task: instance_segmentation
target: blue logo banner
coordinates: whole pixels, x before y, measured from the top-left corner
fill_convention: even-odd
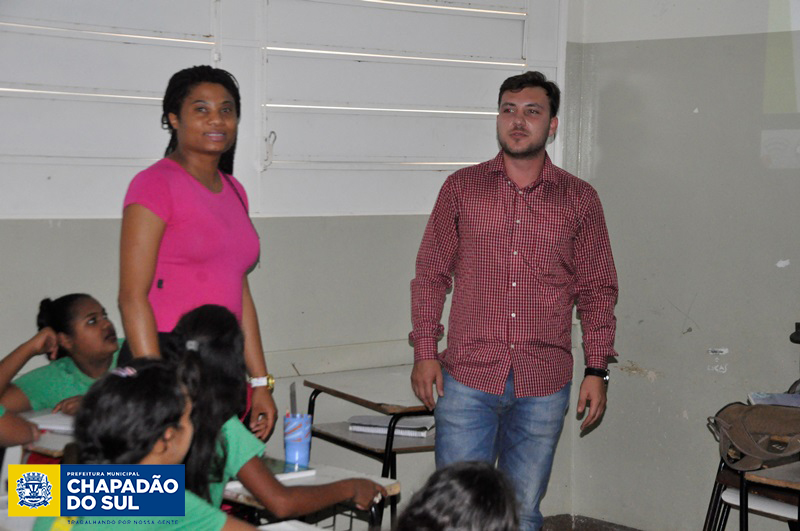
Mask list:
[[[61,465],[61,516],[185,516],[185,472],[184,465]]]

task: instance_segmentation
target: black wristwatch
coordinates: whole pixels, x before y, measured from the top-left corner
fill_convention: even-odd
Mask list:
[[[596,368],[586,367],[584,376],[595,376],[603,378],[603,382],[608,386],[609,378],[609,371],[606,369],[602,369]]]

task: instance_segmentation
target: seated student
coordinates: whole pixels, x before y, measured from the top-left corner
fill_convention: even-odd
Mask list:
[[[196,376],[179,371],[160,360],[133,360],[130,367],[116,369],[93,385],[84,398],[76,417],[75,434],[80,464],[181,464],[194,437],[191,419],[192,403],[189,390],[196,387]],[[116,530],[153,530],[162,529],[199,531],[256,529],[246,523],[229,516],[193,494],[187,489],[185,493],[185,517],[168,517],[173,523],[158,525],[159,518],[146,519],[153,524],[138,522],[129,524],[117,523],[112,528]],[[66,517],[56,518],[38,518],[33,531],[68,529],[70,525]],[[75,522],[76,528],[84,522]]]
[[[12,413],[49,408],[69,414],[74,414],[78,407],[81,397],[97,379],[116,365],[116,356],[119,347],[115,330],[102,305],[88,294],[69,294],[55,300],[45,299],[41,301],[37,322],[39,332],[8,355],[0,363],[0,404]],[[47,354],[52,361],[48,365],[32,370],[9,383],[24,365],[32,358],[41,354]]]
[[[202,391],[195,405],[192,417],[195,424],[195,436],[186,460],[186,487],[216,507],[221,504],[225,484],[236,477],[275,517],[282,518],[311,513],[340,502],[351,501],[360,509],[367,509],[387,494],[381,485],[365,479],[348,479],[320,486],[284,487],[274,476],[259,458],[265,445],[242,424],[237,415],[244,408],[246,381],[246,371],[243,352],[244,339],[236,317],[225,307],[207,304],[190,312],[180,319],[166,345],[162,345],[161,351],[163,359],[178,363],[184,358],[189,357],[198,361],[200,370],[200,387]]]
[[[460,462],[448,466],[433,473],[421,490],[415,493],[405,510],[399,516],[395,531],[516,531],[519,527],[517,511],[514,491],[502,473],[486,462]]]

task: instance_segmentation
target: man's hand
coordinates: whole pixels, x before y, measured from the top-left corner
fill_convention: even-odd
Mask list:
[[[580,388],[579,399],[577,410],[578,415],[583,414],[588,402],[589,410],[580,427],[581,430],[585,430],[597,422],[602,416],[605,410],[607,401],[606,394],[606,387],[602,377],[596,376],[586,376],[583,381]]]
[[[411,377],[412,388],[415,394],[429,410],[434,410],[435,404],[432,389],[434,383],[439,397],[444,396],[443,385],[443,380],[441,366],[437,360],[424,360],[415,362],[412,372]]]

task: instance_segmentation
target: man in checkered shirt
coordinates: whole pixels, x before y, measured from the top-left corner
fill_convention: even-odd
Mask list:
[[[409,336],[414,345],[415,363],[411,378],[414,392],[427,407],[436,410],[436,465],[440,468],[452,462],[472,460],[496,462],[516,487],[523,530],[539,530],[543,522],[538,505],[548,482],[554,454],[569,401],[573,367],[571,348],[572,307],[576,305],[581,319],[586,368],[580,388],[577,412],[584,415],[581,430],[594,426],[605,411],[608,357],[616,356],[614,307],[619,289],[602,207],[596,191],[587,183],[553,165],[545,150],[548,138],[557,132],[560,89],[539,72],[529,72],[507,79],[500,88],[496,135],[502,150],[494,159],[453,173],[444,183],[427,225],[417,258],[415,279],[411,282],[413,330]],[[446,351],[439,353],[437,343],[445,331],[440,322],[447,291],[453,286]]]

